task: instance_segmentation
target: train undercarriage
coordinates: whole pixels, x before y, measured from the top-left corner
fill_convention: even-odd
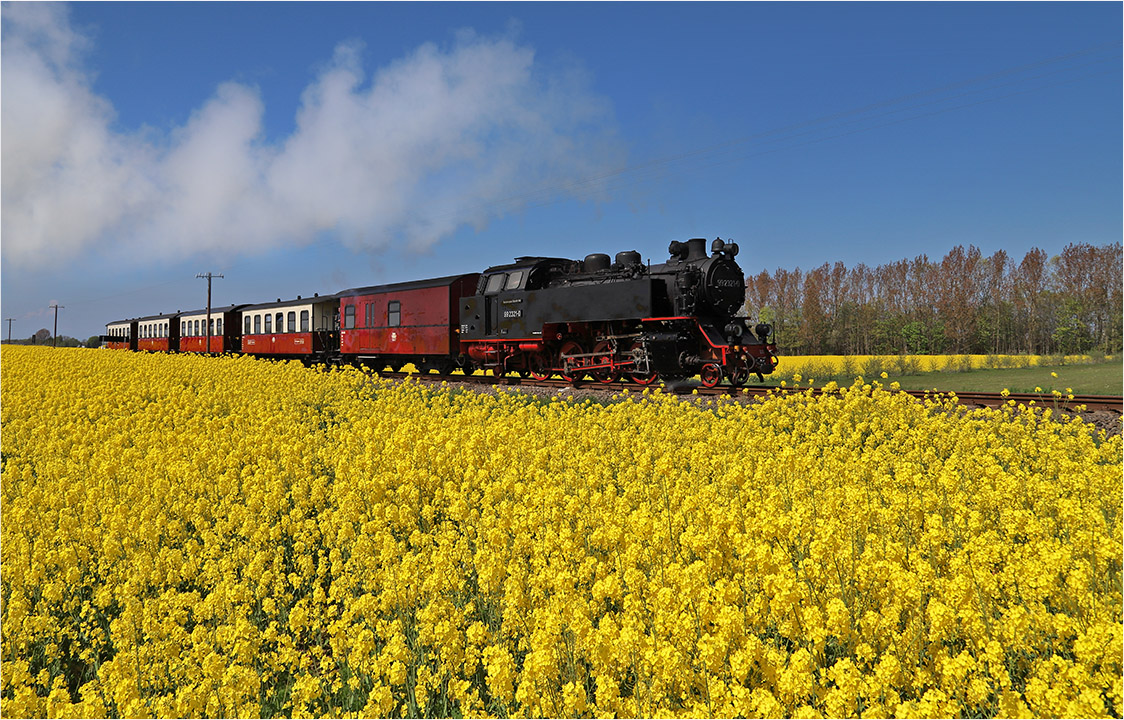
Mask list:
[[[712,327],[706,327],[698,318],[655,318],[629,323],[568,323],[544,327],[543,339],[493,340],[462,342],[468,348],[460,360],[465,369],[480,369],[498,375],[514,372],[540,380],[556,375],[572,383],[588,377],[597,382],[608,384],[623,378],[644,386],[653,384],[658,380],[672,381],[698,375],[705,387],[715,387],[725,380],[735,386],[743,386],[753,374],[763,381],[763,375],[772,372],[777,360],[763,343],[748,335],[746,343],[729,343]]]

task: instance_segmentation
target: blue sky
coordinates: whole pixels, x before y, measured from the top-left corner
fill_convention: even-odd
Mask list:
[[[959,243],[1020,256],[1034,246],[1056,255],[1068,242],[1110,243],[1122,236],[1121,3],[495,3],[157,3],[3,4],[1,309],[19,338],[51,325],[50,303],[60,303],[59,333],[85,338],[116,318],[201,308],[207,288],[196,272],[224,273],[214,286],[214,304],[263,301],[372,284],[474,271],[524,255],[581,256],[632,249],[659,263],[670,240],[702,236],[736,239],[746,272],[837,262],[874,265],[924,253],[937,258]]]

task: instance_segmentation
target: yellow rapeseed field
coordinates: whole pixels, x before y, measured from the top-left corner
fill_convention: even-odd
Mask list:
[[[748,405],[633,393],[606,404],[393,383],[353,370],[308,370],[296,363],[5,346],[2,352],[2,715],[7,716],[788,716],[1120,716],[1122,711],[1121,441],[1041,410],[972,411],[857,384],[836,395],[795,394]]]
[[[856,377],[860,376],[877,377],[883,372],[893,375],[912,375],[935,372],[967,371],[988,368],[1019,368],[1039,366],[1045,362],[1060,362],[1067,365],[1092,363],[1094,359],[1087,355],[1049,356],[1027,355],[978,355],[803,355],[782,357],[777,369],[772,377],[788,379],[796,375],[825,378],[835,376]]]

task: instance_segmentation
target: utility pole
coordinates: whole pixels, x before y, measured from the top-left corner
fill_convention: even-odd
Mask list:
[[[57,316],[59,308],[65,308],[65,306],[61,306],[57,304],[53,304],[48,307],[54,308],[55,311],[54,316],[54,330],[52,336],[52,343],[53,347],[57,347]]]
[[[212,278],[223,278],[223,274],[215,274],[208,272],[196,274],[196,278],[205,278],[208,284],[207,299],[206,337],[206,341],[205,352],[209,353],[211,349],[211,284]]]
[[[14,319],[15,318],[7,318],[6,320],[8,323],[8,342],[10,345],[11,341],[11,325]]]

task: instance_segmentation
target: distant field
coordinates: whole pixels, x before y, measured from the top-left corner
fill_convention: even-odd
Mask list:
[[[1122,395],[1124,365],[1120,358],[1110,362],[1088,365],[1047,366],[1012,369],[984,369],[961,373],[932,373],[894,378],[904,389],[919,390],[928,389],[989,392],[1007,389],[1013,392],[1033,392],[1039,387],[1048,392],[1053,389],[1065,392],[1068,387],[1077,395]],[[1056,373],[1056,379],[1050,373]]]
[[[807,374],[814,366],[810,358],[794,356],[782,358],[777,374],[779,378],[791,381],[799,374],[803,383],[814,377],[818,386],[830,380],[849,385],[856,375],[862,375],[869,380],[878,380],[882,371],[888,372],[888,381],[897,381],[903,389],[921,390],[998,392],[1005,389],[1015,392],[1034,392],[1038,387],[1047,392],[1054,389],[1064,392],[1070,388],[1074,394],[1109,395],[1124,395],[1124,362],[1119,358],[1093,363],[1091,358],[1067,358],[1066,364],[1056,364],[1061,358],[1029,358],[1034,364],[1028,367],[987,368],[983,367],[965,371],[944,370],[935,372],[901,373],[889,363],[879,372],[863,372],[863,363],[854,363],[858,372],[834,374]],[[930,361],[918,355],[922,368],[928,367]]]

